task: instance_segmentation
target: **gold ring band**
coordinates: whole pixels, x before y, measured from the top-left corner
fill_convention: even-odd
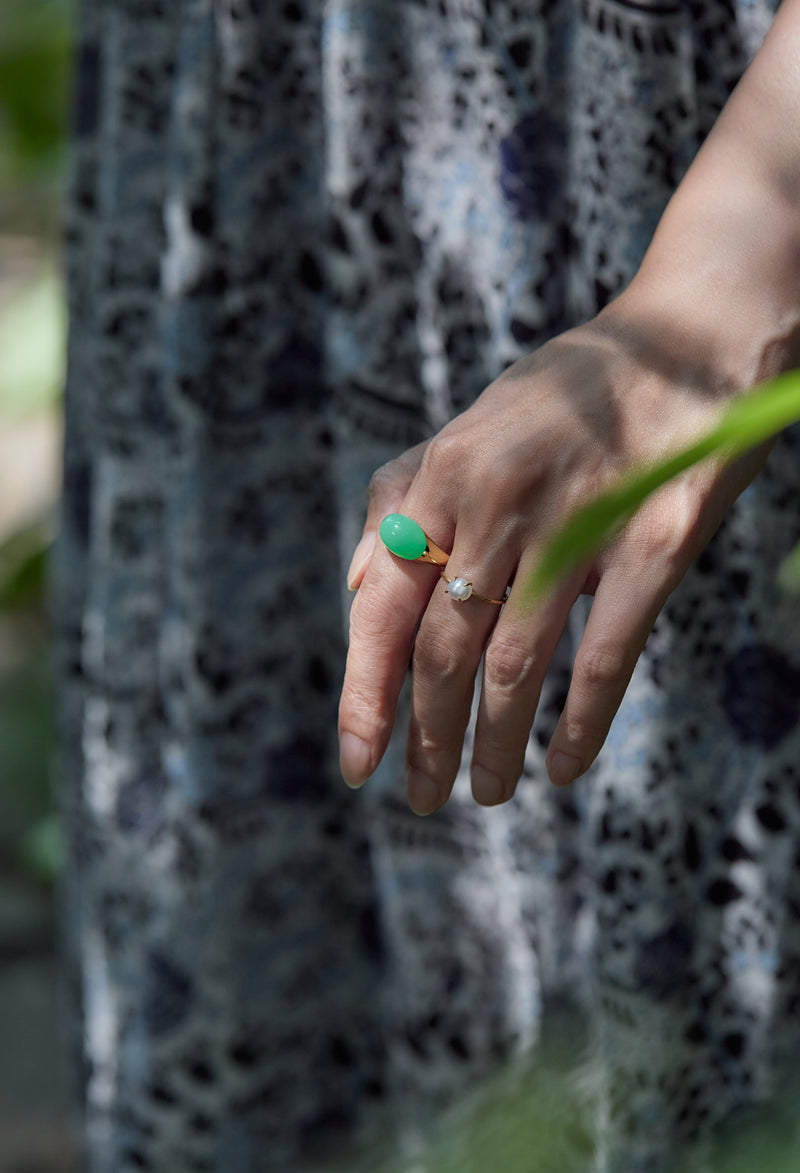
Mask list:
[[[474,590],[470,581],[461,577],[451,578],[442,571],[441,576],[447,584],[445,589],[449,596],[457,602],[463,602],[472,598],[502,606],[507,600],[510,593],[510,586],[506,591],[503,599],[494,599],[480,594]]]

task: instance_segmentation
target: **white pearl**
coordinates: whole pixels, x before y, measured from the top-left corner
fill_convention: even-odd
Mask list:
[[[454,600],[460,602],[468,600],[472,594],[472,586],[465,578],[456,578],[446,586],[446,590]]]

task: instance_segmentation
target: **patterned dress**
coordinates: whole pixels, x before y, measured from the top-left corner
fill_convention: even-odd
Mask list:
[[[569,679],[571,638],[565,639],[545,690],[517,797],[491,811],[474,805],[464,776],[443,811],[422,821],[404,803],[402,728],[373,782],[354,795],[337,770],[336,711],[345,644],[344,571],[362,524],[371,471],[460,412],[504,367],[564,328],[590,317],[631,279],[666,202],[772,19],[766,0],[82,0],[76,48],[74,153],[64,232],[71,312],[62,524],[57,563],[61,802],[71,855],[64,890],[76,1061],[89,1173],[300,1173],[359,1168],[374,1140],[390,1136],[400,1169],[438,1173],[424,1140],[429,1121],[492,1072],[523,1068],[557,1020],[570,1026],[567,1081],[589,1104],[581,1137],[564,1134],[559,1170],[624,1173],[705,1167],[716,1127],[745,1106],[774,1103],[800,1053],[800,625],[775,583],[778,565],[800,535],[799,436],[790,430],[663,611],[597,766],[569,791],[554,791],[541,759]],[[530,1104],[531,1133],[541,1128],[541,1104]],[[539,1173],[533,1136],[525,1173]]]

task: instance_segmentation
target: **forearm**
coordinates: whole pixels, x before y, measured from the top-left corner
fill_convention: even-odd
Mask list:
[[[689,378],[723,394],[742,389],[800,362],[800,0],[785,0],[768,36],[668,206],[641,267],[629,290],[612,309],[611,317],[647,334],[658,333],[661,352],[694,366]]]

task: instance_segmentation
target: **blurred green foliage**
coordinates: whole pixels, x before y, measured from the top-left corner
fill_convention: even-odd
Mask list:
[[[0,357],[0,428],[21,416],[57,410],[63,376],[65,320],[63,288],[58,273],[57,234],[68,121],[72,0],[0,0]],[[0,870],[48,881],[59,867],[61,849],[53,813],[51,770],[54,718],[47,591],[48,554],[53,540],[53,517],[32,517],[22,509],[18,531],[6,534],[0,544]]]
[[[396,1142],[385,1141],[365,1156],[343,1160],[330,1173],[453,1173],[585,1173],[598,1168],[595,1147],[599,1120],[607,1124],[608,1070],[594,1051],[586,1028],[571,1009],[550,1006],[544,1018],[545,1032],[530,1056],[502,1064],[499,1070],[481,1080],[452,1105],[409,1128],[417,1136],[398,1152]],[[657,1169],[663,1173],[751,1173],[762,1168],[770,1173],[797,1173],[800,1168],[800,1123],[796,1110],[798,1088],[793,1084],[777,1091],[769,1104],[744,1106],[722,1122],[700,1146],[681,1145],[677,1138],[664,1135],[664,1143],[677,1146],[671,1156],[665,1151]]]
[[[52,183],[63,155],[67,118],[67,101],[72,0],[4,0],[0,6],[0,190],[10,190],[35,180]]]

